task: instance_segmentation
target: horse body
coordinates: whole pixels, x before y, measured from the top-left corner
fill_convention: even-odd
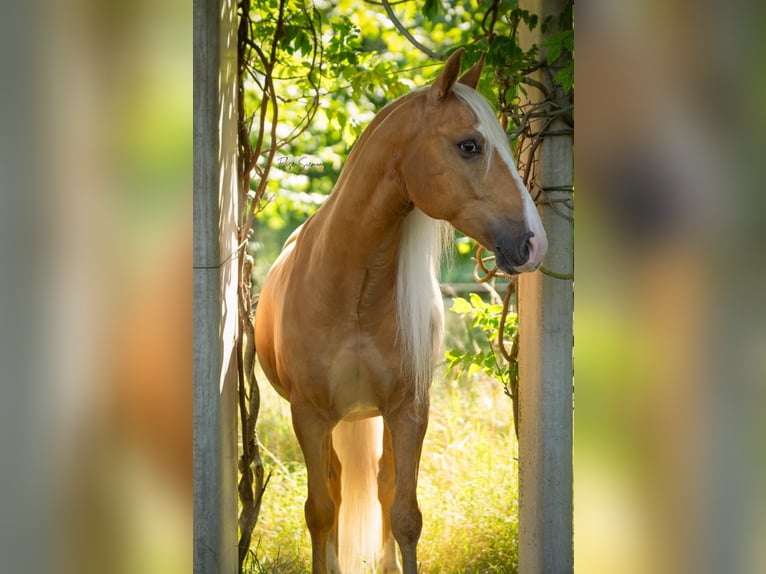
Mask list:
[[[361,458],[370,475],[382,508],[377,545],[383,548],[379,567],[385,572],[400,572],[396,557],[394,538],[400,547],[405,574],[417,571],[416,547],[423,521],[416,500],[417,472],[428,416],[428,390],[443,320],[436,274],[442,221],[446,221],[494,250],[500,266],[513,273],[537,268],[546,248],[545,235],[534,207],[513,166],[501,127],[487,126],[488,105],[475,103],[472,87],[455,84],[460,65],[460,52],[452,56],[434,85],[407,95],[381,110],[357,142],[328,201],[290,239],[264,282],[256,315],[256,345],[260,363],[273,386],[291,405],[293,425],[306,461],[308,473],[307,523],[312,537],[313,573],[339,572],[337,553],[345,538],[338,512],[352,495],[341,485],[349,476],[357,442],[378,443]],[[384,427],[381,437],[374,424],[355,434],[339,424],[381,415]],[[475,85],[480,69],[475,67],[460,80]],[[352,454],[342,462],[338,450]]]
[[[259,298],[258,317],[271,317],[271,329],[259,330],[258,349],[269,349],[269,357],[263,362],[270,380],[291,403],[299,400],[308,402],[325,417],[340,420],[358,410],[376,411],[392,396],[391,389],[401,364],[399,349],[390,343],[396,340],[397,329],[394,294],[395,290],[398,237],[407,209],[388,218],[383,217],[385,210],[362,202],[348,209],[336,209],[334,203],[350,203],[353,193],[351,189],[334,197],[302,227],[297,237],[276,262]],[[382,202],[388,191],[379,187],[373,193]]]

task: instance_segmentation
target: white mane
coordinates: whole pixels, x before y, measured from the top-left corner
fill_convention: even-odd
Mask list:
[[[399,246],[396,301],[400,339],[405,356],[410,357],[409,372],[405,371],[413,380],[416,388],[415,403],[424,402],[433,374],[433,368],[442,344],[444,319],[442,301],[438,280],[439,264],[444,245],[448,242],[452,229],[448,223],[431,218],[415,208],[405,221]]]

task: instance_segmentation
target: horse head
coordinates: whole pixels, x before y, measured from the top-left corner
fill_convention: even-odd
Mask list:
[[[498,267],[509,273],[532,271],[539,267],[547,249],[546,234],[535,205],[514,164],[508,138],[485,98],[475,91],[483,64],[483,57],[458,80],[462,49],[452,54],[439,76],[432,85],[424,89],[417,101],[416,131],[403,152],[400,177],[411,202],[430,217],[447,221],[454,227],[494,252]]]

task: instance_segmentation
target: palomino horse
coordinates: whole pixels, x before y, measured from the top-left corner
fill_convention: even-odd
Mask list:
[[[538,269],[548,244],[538,213],[514,166],[507,138],[486,100],[475,91],[483,59],[458,80],[462,50],[453,53],[433,85],[415,91],[389,104],[374,118],[353,149],[335,187],[325,204],[291,237],[264,282],[256,314],[256,348],[262,368],[275,389],[290,402],[293,425],[309,472],[305,516],[312,540],[313,574],[357,570],[362,564],[345,558],[346,553],[363,550],[365,534],[372,531],[382,573],[401,572],[394,541],[399,544],[404,574],[417,572],[416,546],[423,526],[416,495],[419,461],[428,418],[430,381],[442,333],[443,313],[436,272],[441,247],[440,236],[444,220],[493,251],[499,268],[513,274]],[[353,521],[364,517],[360,506],[378,507],[375,523]],[[354,476],[358,469],[366,473],[372,497],[357,494],[363,480]],[[374,558],[366,556],[368,572]]]

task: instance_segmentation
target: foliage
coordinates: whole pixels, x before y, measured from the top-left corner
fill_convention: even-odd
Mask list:
[[[256,240],[250,246],[255,259],[255,279],[262,278],[289,233],[318,208],[331,189],[352,146],[376,112],[391,100],[432,80],[442,64],[412,46],[387,16],[381,4],[345,0],[323,2],[260,0],[249,7],[259,53],[253,49],[252,79],[247,82],[244,114],[250,119],[249,136],[256,152],[259,138],[265,139],[254,165],[255,178],[250,187],[250,198],[259,202]],[[478,89],[495,105],[510,133],[523,129],[518,96],[526,90],[525,75],[541,66],[537,45],[524,52],[519,46],[519,28],[556,25],[551,19],[540,24],[538,16],[520,8],[515,0],[504,0],[487,3],[474,0],[447,3],[438,1],[393,3],[390,7],[400,24],[443,57],[461,46],[465,47],[464,69],[473,64],[484,51],[488,62]],[[558,24],[563,31],[551,37],[542,48],[547,52],[546,64],[564,66],[555,74],[571,90],[573,71],[572,61],[571,2]],[[470,281],[469,247],[466,241],[457,241],[456,267],[447,280]],[[267,166],[270,148],[266,134],[278,133],[272,165]],[[269,109],[262,122],[256,113],[265,100]],[[268,63],[273,61],[271,80],[276,97],[269,94]],[[278,124],[271,124],[272,107],[278,107]],[[283,4],[284,14],[279,28],[279,6]],[[262,197],[256,192],[266,177]]]
[[[471,319],[468,344],[462,348],[454,348],[447,351],[446,356],[449,371],[460,378],[471,378],[481,371],[501,383],[508,395],[512,396],[512,387],[518,376],[518,366],[514,363],[508,364],[502,356],[498,344],[498,334],[503,312],[503,305],[484,301],[478,294],[471,293],[468,300],[460,297],[454,299],[450,311],[461,317]],[[506,317],[503,342],[507,349],[515,345],[518,322],[517,313],[508,313]]]

